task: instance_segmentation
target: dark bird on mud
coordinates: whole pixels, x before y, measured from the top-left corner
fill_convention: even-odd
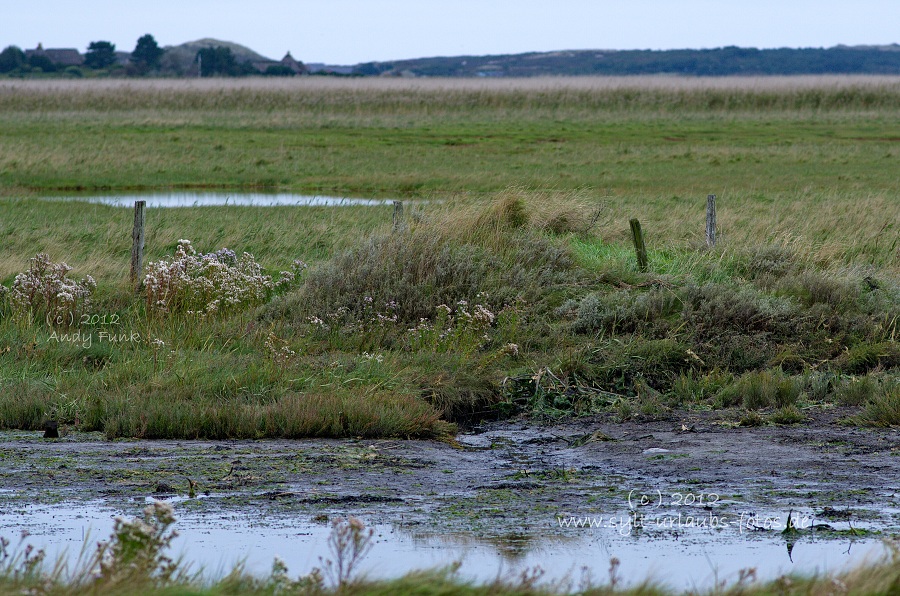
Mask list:
[[[56,421],[51,420],[44,422],[44,433],[43,438],[59,438],[58,425]]]
[[[198,483],[185,475],[186,480],[187,478],[189,489],[189,498],[196,498],[196,491]]]
[[[158,495],[162,495],[177,494],[177,490],[169,484],[164,482],[159,482],[157,485],[153,494]]]

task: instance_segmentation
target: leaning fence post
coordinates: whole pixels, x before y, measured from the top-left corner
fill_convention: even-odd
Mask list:
[[[134,222],[132,236],[133,241],[131,255],[131,284],[136,290],[140,290],[141,282],[142,266],[144,246],[144,231],[145,219],[144,210],[146,202],[142,200],[135,201],[134,208]]]
[[[393,230],[396,231],[402,228],[403,224],[403,205],[402,201],[393,201],[393,219],[392,217]]]
[[[645,272],[648,268],[647,254],[640,223],[637,218],[630,219],[630,224],[633,242],[635,247],[637,259],[640,271]]]
[[[707,198],[706,229],[706,242],[708,247],[714,247],[716,243],[716,195],[710,193]]]

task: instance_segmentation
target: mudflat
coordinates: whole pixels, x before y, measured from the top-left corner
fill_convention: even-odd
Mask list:
[[[37,432],[7,431],[0,434],[1,509],[9,510],[21,505],[100,500],[110,505],[137,511],[147,498],[187,497],[194,512],[252,508],[266,515],[321,515],[353,513],[383,524],[400,515],[406,525],[429,524],[456,531],[477,527],[503,533],[514,527],[523,532],[540,532],[566,518],[618,514],[693,514],[714,511],[736,525],[741,518],[763,530],[752,515],[758,511],[800,511],[849,522],[847,530],[889,533],[900,527],[897,509],[900,496],[900,433],[897,429],[858,428],[839,424],[839,409],[811,414],[807,425],[740,427],[720,416],[690,413],[661,420],[617,422],[606,416],[555,423],[512,421],[489,423],[461,432],[454,441],[331,439],[234,441],[106,440],[98,433],[73,433],[58,439],[45,439]]]

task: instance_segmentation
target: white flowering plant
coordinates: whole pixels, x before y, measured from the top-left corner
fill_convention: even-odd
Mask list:
[[[96,282],[90,275],[78,281],[67,276],[73,268],[64,262],[53,262],[47,253],[40,253],[29,260],[29,267],[27,271],[17,274],[10,289],[4,287],[0,292],[0,298],[5,300],[14,318],[18,320],[44,319],[56,326],[69,326],[90,307],[91,297],[96,287]]]
[[[380,346],[403,327],[399,317],[400,306],[394,299],[378,305],[371,296],[365,295],[357,308],[342,306],[331,312],[326,313],[321,317],[313,315],[307,317],[308,329],[315,338],[345,341],[351,337],[357,346],[367,349],[373,346]]]
[[[181,313],[205,317],[229,314],[260,305],[266,301],[273,291],[287,289],[297,282],[300,274],[307,266],[301,261],[295,261],[291,271],[284,271],[277,282],[264,272],[261,266],[251,254],[245,252],[240,256],[226,247],[211,253],[198,253],[189,240],[181,239],[178,243],[173,258],[148,263],[143,281],[144,293],[148,312],[163,314]]]
[[[170,528],[175,522],[174,510],[170,504],[162,501],[155,501],[144,508],[143,517],[129,520],[119,517],[115,518],[113,533],[109,541],[99,543],[95,555],[96,565],[96,578],[98,584],[110,584],[145,579],[155,581],[160,587],[178,581],[178,562],[164,553],[179,534]]]
[[[401,305],[392,299],[381,305],[368,295],[362,298],[361,305],[354,308],[342,306],[321,316],[310,315],[306,319],[308,332],[310,337],[346,347],[348,343],[361,351],[365,359],[376,348],[398,348],[414,352],[419,351],[443,353],[452,352],[469,356],[486,348],[491,344],[506,343],[494,356],[519,357],[519,346],[514,342],[519,334],[519,327],[524,300],[517,298],[514,303],[505,305],[498,312],[491,306],[487,293],[479,292],[473,302],[458,300],[450,306],[442,303],[435,308],[431,317],[422,317],[412,326],[400,318]]]
[[[471,305],[466,300],[460,300],[452,308],[444,304],[437,306],[434,319],[421,319],[416,327],[407,329],[407,335],[410,346],[413,351],[424,350],[439,352],[455,351],[470,354],[482,348],[490,339],[488,332],[495,323],[496,316],[486,305],[478,303]]]
[[[266,356],[271,362],[277,366],[282,367],[296,356],[296,352],[291,349],[287,341],[276,336],[274,332],[269,332],[265,342]]]

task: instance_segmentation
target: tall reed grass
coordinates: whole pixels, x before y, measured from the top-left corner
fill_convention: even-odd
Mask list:
[[[337,110],[365,113],[446,113],[484,109],[504,109],[522,112],[537,110],[580,110],[671,111],[694,110],[734,111],[779,110],[850,110],[895,109],[900,107],[900,76],[816,76],[691,78],[670,76],[602,77],[545,77],[503,80],[455,79],[335,79],[315,77],[289,80],[256,79],[150,80],[131,81],[109,80],[50,80],[0,81],[0,112],[23,111],[34,113],[78,110],[118,111],[131,110],[299,110],[322,115]]]

